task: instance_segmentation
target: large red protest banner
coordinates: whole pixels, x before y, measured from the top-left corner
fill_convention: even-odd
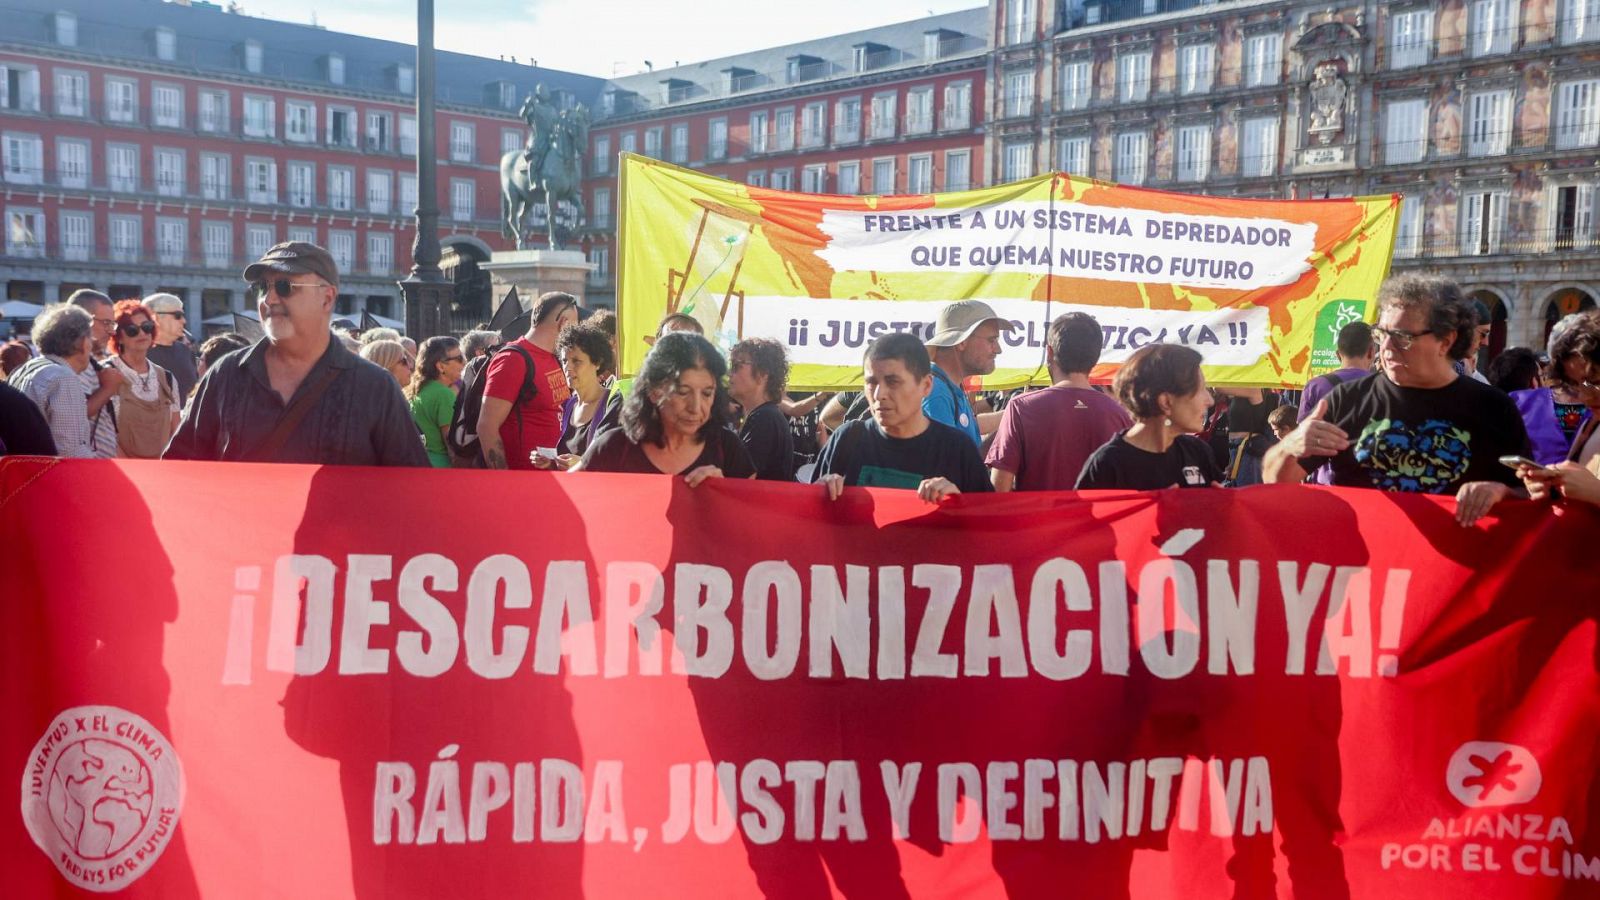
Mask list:
[[[900,897],[1582,897],[1600,891],[1600,639],[1595,511],[1509,503],[1471,530],[1454,524],[1449,501],[1311,488],[960,497],[935,510],[906,492],[852,490],[834,504],[806,486],[718,482],[692,489],[665,477],[1,460],[0,770],[17,789],[0,829],[5,896],[71,896],[94,890],[163,897]]]

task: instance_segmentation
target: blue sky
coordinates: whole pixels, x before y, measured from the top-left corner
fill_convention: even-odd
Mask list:
[[[981,6],[981,0],[806,0],[798,3],[775,0],[632,0],[435,0],[436,47],[494,58],[513,55],[521,62],[533,58],[542,66],[604,77],[637,73],[648,59],[658,68],[866,28]],[[301,23],[314,21],[330,29],[407,42],[415,40],[415,4],[408,0],[240,0],[247,14]]]

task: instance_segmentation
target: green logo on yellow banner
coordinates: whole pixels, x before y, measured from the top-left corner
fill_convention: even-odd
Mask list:
[[[1367,301],[1350,299],[1338,299],[1324,304],[1319,311],[1315,323],[1310,370],[1311,377],[1339,369],[1339,362],[1336,349],[1338,334],[1345,325],[1365,319]]]

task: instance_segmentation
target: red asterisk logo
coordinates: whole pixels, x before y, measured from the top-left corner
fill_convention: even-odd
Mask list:
[[[1517,781],[1513,776],[1523,769],[1523,765],[1512,762],[1513,753],[1509,750],[1504,750],[1491,759],[1475,754],[1469,755],[1468,762],[1478,770],[1478,774],[1464,778],[1461,783],[1464,788],[1479,787],[1479,801],[1484,800],[1496,787],[1502,787],[1508,791],[1516,791]]]

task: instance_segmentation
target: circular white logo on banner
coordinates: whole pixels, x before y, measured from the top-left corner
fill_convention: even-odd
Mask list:
[[[1469,807],[1503,806],[1533,800],[1542,785],[1542,776],[1538,762],[1529,750],[1518,745],[1489,741],[1470,741],[1459,747],[1448,762],[1446,774],[1447,789],[1458,801]]]
[[[141,717],[118,707],[84,706],[64,710],[54,719],[29,756],[22,779],[22,814],[28,833],[66,879],[82,889],[105,892],[120,890],[147,872],[172,840],[183,801],[184,785],[182,767],[169,740]]]

